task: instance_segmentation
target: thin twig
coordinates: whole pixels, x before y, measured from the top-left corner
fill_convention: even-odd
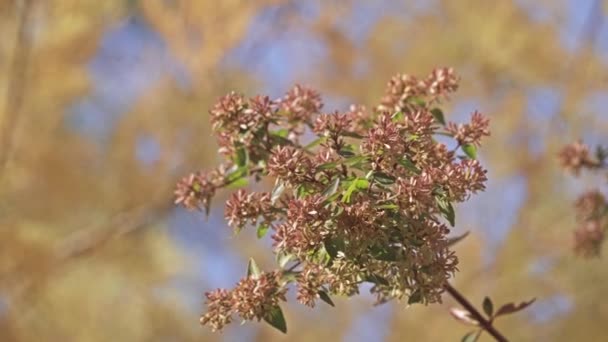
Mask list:
[[[506,342],[509,340],[501,334],[492,324],[492,323],[483,316],[462,294],[449,284],[447,282],[444,286],[445,290],[461,305],[464,307],[479,324],[482,329],[487,332],[499,342]]]
[[[26,73],[31,47],[31,38],[28,31],[30,17],[33,0],[16,1],[19,13],[17,33],[15,44],[14,52],[8,76],[4,111],[0,131],[0,176],[4,175],[7,163],[10,158],[15,131],[23,102],[26,84]]]

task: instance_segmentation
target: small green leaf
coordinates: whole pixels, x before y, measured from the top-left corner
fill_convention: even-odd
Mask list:
[[[325,137],[320,137],[314,140],[310,143],[305,146],[304,145],[304,149],[308,150],[318,145],[319,145],[327,140],[327,138]]]
[[[396,112],[390,118],[394,121],[399,121],[403,119],[404,117],[404,113],[400,111]]]
[[[363,178],[358,178],[354,180],[353,180],[348,188],[344,194],[342,200],[342,202],[349,203],[350,201],[351,196],[355,191],[364,190],[368,188],[369,186],[369,181]]]
[[[461,235],[450,238],[448,238],[447,242],[448,246],[452,246],[464,239],[470,234],[470,231],[467,231]]]
[[[337,162],[330,162],[322,164],[317,167],[318,170],[323,170],[332,169],[336,168],[339,163]]]
[[[280,268],[284,268],[289,262],[295,259],[295,255],[288,253],[289,254],[282,253],[278,253],[277,256],[277,262]]]
[[[345,165],[349,166],[353,166],[368,161],[368,157],[363,155],[358,155],[346,159],[344,162]]]
[[[387,203],[389,204],[385,204],[377,206],[378,209],[394,210],[399,208],[400,207],[396,204],[392,203]]]
[[[271,194],[271,203],[274,204],[280,197],[285,189],[285,185],[284,182],[278,179],[277,179],[274,187]]]
[[[322,195],[325,197],[329,197],[337,192],[340,182],[340,178],[338,177],[336,177],[328,186],[323,192]]]
[[[286,138],[289,133],[289,130],[287,129],[278,129],[280,130],[273,131],[271,134],[278,137],[285,138]]]
[[[474,145],[470,144],[465,144],[461,146],[461,148],[466,155],[471,159],[476,159],[477,155],[476,147]]]
[[[257,231],[257,238],[260,239],[264,237],[267,233],[269,229],[269,226],[265,224],[261,224],[263,225],[258,226]]]
[[[452,227],[456,226],[455,225],[455,211],[451,203],[442,198],[438,197],[436,197],[436,201],[442,214],[444,218],[446,218]]]
[[[475,342],[477,341],[480,334],[479,335],[479,331],[471,331],[462,337],[461,342]]]
[[[235,164],[240,167],[245,167],[248,163],[248,153],[245,147],[243,146],[239,146],[236,151]]]
[[[373,173],[373,176],[376,181],[382,184],[387,185],[393,184],[395,181],[395,177],[394,177],[383,172],[378,171]]]
[[[416,289],[409,297],[408,300],[408,304],[410,305],[414,304],[419,303],[421,302],[422,298],[420,290]]]
[[[410,171],[414,172],[415,174],[419,174],[422,172],[421,171],[410,159],[406,158],[402,158],[399,160],[399,164],[403,166]]]
[[[348,137],[359,139],[361,139],[365,137],[359,134],[354,132],[350,132],[346,131],[347,132],[342,132],[341,135]]]
[[[248,168],[247,166],[243,166],[237,168],[226,176],[226,183],[229,184],[238,180],[239,179],[248,175]]]
[[[241,188],[247,186],[249,182],[247,178],[243,177],[230,182],[229,185],[226,187],[229,189],[236,189]]]
[[[281,284],[285,285],[286,284],[288,283],[297,281],[297,278],[300,272],[289,271],[285,271],[281,273]]]
[[[483,300],[482,306],[484,311],[489,318],[491,318],[493,314],[493,304],[490,298],[486,296]]]
[[[335,305],[328,294],[323,290],[322,290],[318,292],[319,296],[319,298],[331,306],[334,307]]]
[[[340,150],[339,149],[338,154],[341,156],[346,158],[355,156],[356,155],[355,152],[350,149],[346,148],[344,148]]]
[[[282,332],[285,333],[287,332],[287,328],[285,319],[282,311],[279,305],[275,305],[277,306],[272,307],[264,317],[264,320],[273,327]]]
[[[444,126],[446,125],[446,122],[442,110],[438,108],[435,108],[431,110],[431,113],[436,121],[440,124]]]
[[[256,279],[260,276],[261,272],[257,264],[253,258],[250,258],[249,261],[248,265],[247,276]]]

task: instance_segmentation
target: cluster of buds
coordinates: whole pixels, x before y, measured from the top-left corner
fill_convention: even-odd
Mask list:
[[[605,237],[605,233],[608,228],[608,202],[602,193],[597,190],[591,190],[580,195],[575,204],[576,214],[576,218],[579,225],[574,232],[574,252],[578,255],[585,257],[596,257],[600,255],[602,245]],[[608,155],[603,148],[598,147],[593,157],[588,146],[579,141],[577,141],[562,148],[558,155],[561,166],[567,171],[578,177],[583,169],[598,172],[607,168],[606,161]]]
[[[475,111],[470,123],[457,125],[446,121],[438,104],[457,88],[458,80],[452,69],[436,69],[422,80],[408,75],[399,75],[390,80],[380,106],[369,112],[365,107],[352,105],[346,112],[320,113],[323,106],[319,93],[298,85],[280,99],[274,100],[259,96],[248,100],[235,92],[223,97],[211,112],[213,128],[217,136],[221,154],[227,157],[227,166],[212,174],[196,174],[178,184],[176,202],[190,208],[206,209],[213,194],[223,185],[246,185],[248,179],[271,178],[276,186],[269,192],[236,191],[227,201],[225,215],[227,221],[237,232],[249,226],[257,227],[257,237],[271,235],[278,265],[278,270],[243,279],[233,291],[217,290],[207,294],[208,310],[200,321],[216,330],[231,322],[235,313],[244,320],[263,319],[279,329],[285,330],[279,305],[290,282],[296,285],[298,302],[313,307],[318,298],[331,304],[330,295],[352,296],[358,294],[361,283],[372,283],[371,291],[381,303],[394,299],[406,299],[409,304],[440,302],[445,284],[457,271],[458,258],[451,250],[448,235],[455,222],[454,205],[485,189],[486,172],[475,158],[482,137],[489,135],[487,119]],[[450,148],[434,139],[438,134],[452,136],[456,148]],[[313,135],[310,141],[300,141]]]
[[[253,274],[241,279],[233,290],[219,289],[206,293],[208,308],[208,312],[200,318],[201,324],[208,324],[214,330],[221,330],[226,324],[231,323],[234,315],[238,315],[244,320],[261,320],[270,312],[277,307],[280,301],[285,301],[286,288],[280,284],[280,279],[278,272],[263,273],[257,274]]]

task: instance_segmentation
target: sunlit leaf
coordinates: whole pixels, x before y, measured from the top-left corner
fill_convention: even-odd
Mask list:
[[[256,234],[259,239],[264,237],[267,233],[269,229],[269,226],[264,224],[259,226],[258,226]]]
[[[260,276],[261,272],[257,264],[253,258],[250,258],[248,263],[247,276],[256,279]]]
[[[475,146],[471,144],[465,144],[461,146],[462,151],[471,159],[476,159],[477,157],[477,150]]]
[[[284,182],[278,179],[277,179],[274,187],[271,194],[271,203],[274,204],[280,197],[284,191],[285,190],[285,186]]]
[[[338,177],[337,177],[332,180],[332,181],[323,192],[322,194],[324,197],[328,197],[334,195],[337,191],[339,187],[341,179]]]
[[[472,318],[469,312],[465,310],[457,308],[450,308],[449,312],[455,319],[459,321],[468,325],[472,325],[475,326],[479,325],[479,324],[476,320]]]

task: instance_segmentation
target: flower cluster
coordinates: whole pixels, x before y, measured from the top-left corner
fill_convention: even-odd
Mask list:
[[[576,218],[579,225],[574,232],[574,252],[578,255],[585,257],[596,257],[600,255],[606,231],[608,228],[608,202],[602,193],[597,190],[591,190],[582,194],[575,203],[576,214]],[[604,163],[608,155],[603,148],[598,147],[593,157],[588,146],[584,144],[579,140],[562,148],[558,155],[561,166],[567,171],[572,173],[578,176],[583,169],[596,171],[600,171],[608,166]]]
[[[211,199],[214,195],[217,189],[225,185],[225,179],[226,169],[224,165],[222,165],[215,170],[210,172],[200,171],[189,175],[181,179],[178,183],[174,192],[175,196],[175,204],[179,204],[190,210],[204,210],[208,211]]]
[[[257,222],[259,217],[263,216],[263,221],[267,226],[273,221],[274,217],[272,210],[271,198],[269,192],[253,193],[247,193],[245,190],[241,189],[231,195],[231,197],[226,201],[225,218],[230,225],[239,231],[241,229],[246,225],[248,221],[254,226]]]
[[[468,124],[461,124],[457,125],[451,122],[448,126],[448,130],[460,144],[471,144],[479,146],[481,139],[485,136],[489,136],[489,119],[485,118],[482,114],[476,111],[472,115],[471,122]]]
[[[585,168],[592,169],[601,165],[600,161],[592,158],[588,145],[583,144],[580,140],[563,147],[558,156],[560,164],[566,170],[577,176],[579,175],[581,170]]]
[[[432,102],[441,97],[447,97],[448,94],[457,90],[459,80],[452,68],[438,68],[424,79],[418,79],[417,77],[405,74],[396,75],[390,80],[386,94],[381,100],[381,104],[376,108],[380,111],[387,111],[392,112],[405,111],[409,108],[413,108],[412,103],[412,99],[416,100],[420,97],[429,97]]]
[[[200,321],[216,330],[231,322],[234,313],[246,320],[263,319],[284,331],[278,303],[290,283],[296,283],[298,301],[312,308],[318,298],[331,304],[330,295],[356,296],[362,283],[370,283],[379,303],[394,299],[407,299],[408,304],[440,302],[445,284],[457,270],[458,259],[451,249],[447,236],[455,222],[454,205],[485,189],[486,172],[474,156],[482,138],[489,135],[487,118],[475,111],[470,123],[457,125],[445,120],[438,103],[458,88],[458,80],[452,69],[442,68],[421,79],[407,75],[398,75],[389,82],[381,104],[369,112],[364,106],[352,106],[345,112],[320,113],[323,106],[318,92],[298,85],[277,101],[258,96],[248,100],[234,92],[222,98],[211,111],[212,123],[227,165],[221,181],[203,174],[178,184],[178,202],[190,208],[207,207],[211,197],[221,185],[246,185],[247,179],[268,177],[274,180],[275,188],[268,192],[235,191],[226,203],[225,218],[238,232],[249,224],[257,227],[258,238],[270,233],[279,270],[242,280],[233,291],[217,290],[207,294],[208,311]],[[434,138],[438,134],[451,136],[458,146],[451,150]],[[313,135],[311,141],[300,141]]]
[[[256,319],[259,321],[267,316],[268,312],[274,308],[278,307],[279,302],[286,300],[285,295],[287,289],[280,285],[280,274],[276,272],[262,273],[256,276],[249,276],[240,280],[234,289],[230,291],[223,289],[219,289],[206,293],[208,308],[208,312],[200,318],[201,324],[209,324],[213,330],[221,330],[224,326],[232,321],[233,315],[238,315],[244,320],[251,320]]]

